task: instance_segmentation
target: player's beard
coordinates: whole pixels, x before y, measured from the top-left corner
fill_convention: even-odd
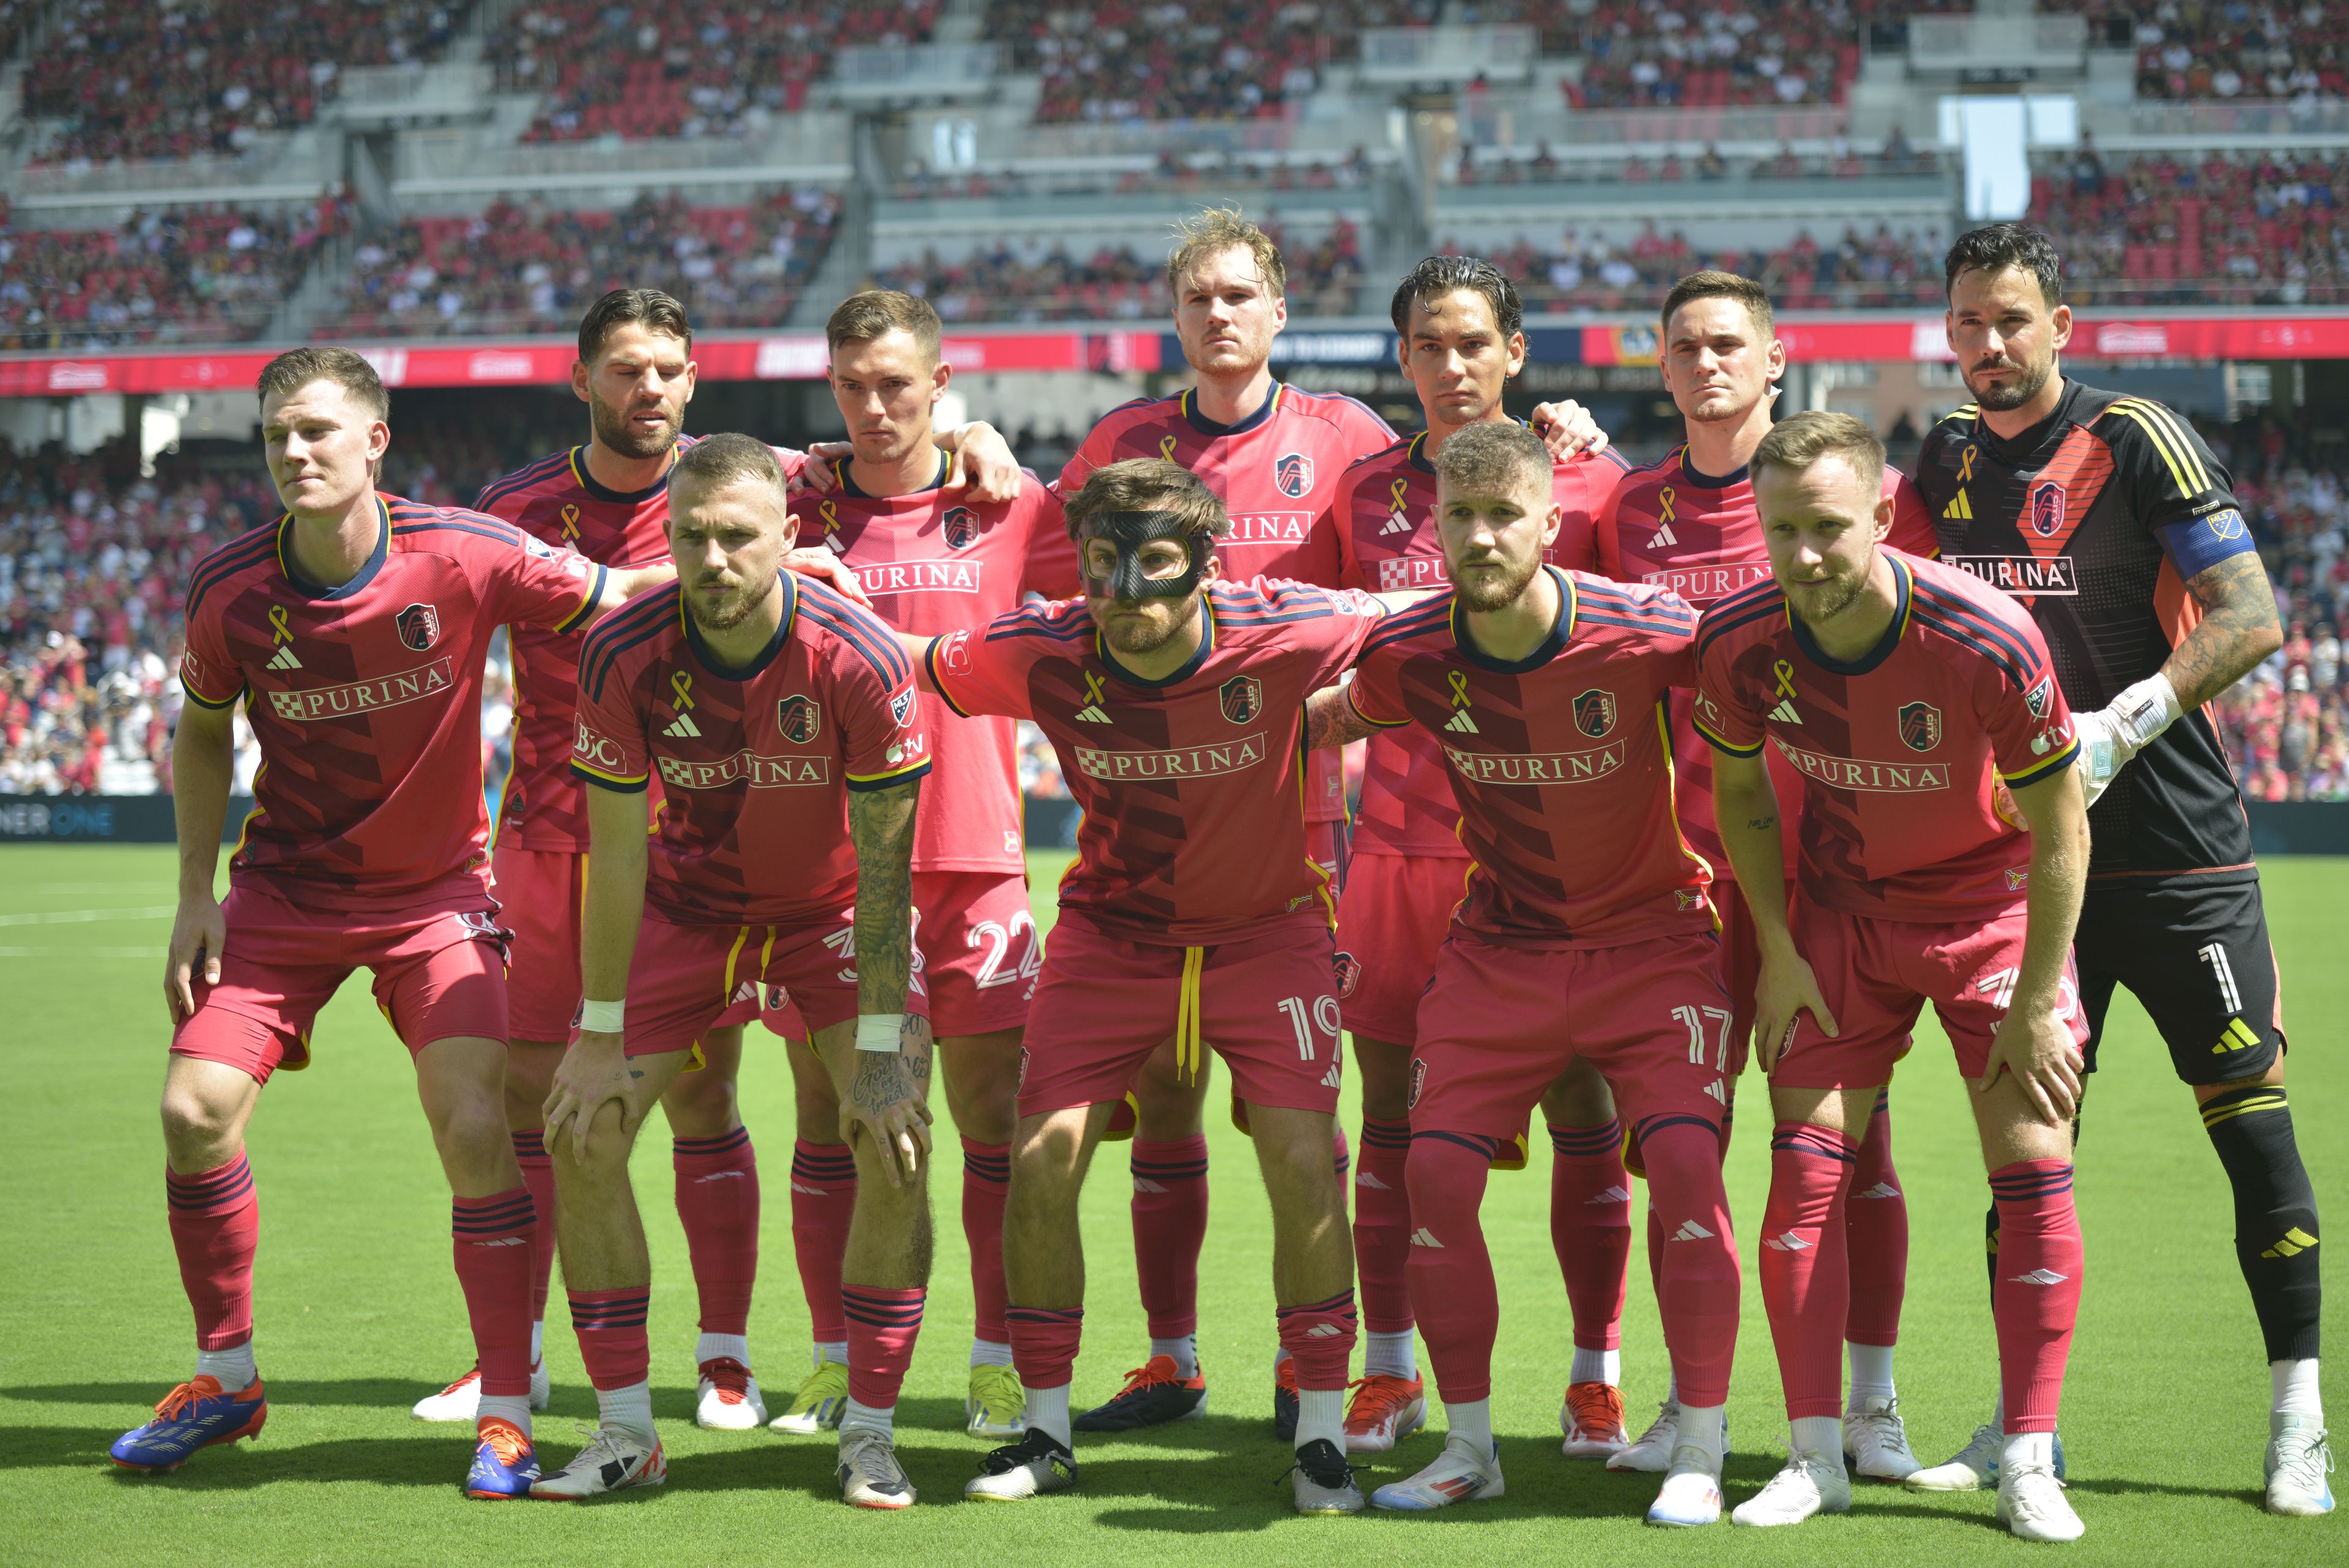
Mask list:
[[[2052,354],[2039,363],[2020,367],[2011,358],[2002,356],[1998,365],[1989,368],[2015,369],[2021,372],[2003,385],[1976,386],[1971,373],[1965,378],[1969,390],[1973,393],[1980,408],[1991,411],[2005,411],[2026,405],[2041,392],[2053,372],[2053,358]]]
[[[681,416],[667,417],[654,431],[644,431],[633,425],[627,413],[590,395],[591,425],[596,441],[610,450],[637,460],[662,456],[677,444],[681,428]]]
[[[1199,602],[1195,597],[1185,607],[1185,611],[1171,618],[1163,624],[1150,619],[1131,618],[1109,620],[1102,624],[1102,634],[1113,651],[1137,658],[1154,653],[1181,633],[1199,613]]]
[[[1476,566],[1494,566],[1501,568],[1501,576],[1483,577],[1472,586],[1455,581],[1455,597],[1462,605],[1473,612],[1488,613],[1506,608],[1521,597],[1543,564],[1537,556],[1519,566],[1496,556],[1472,563]]]
[[[763,594],[753,591],[751,583],[745,579],[736,584],[727,597],[713,605],[707,602],[699,592],[700,584],[686,597],[688,609],[697,626],[706,632],[722,633],[731,630],[748,618],[763,598]]]
[[[1867,587],[1868,574],[1863,571],[1801,586],[1807,590],[1801,597],[1801,618],[1808,625],[1816,627],[1832,619],[1856,602]]]

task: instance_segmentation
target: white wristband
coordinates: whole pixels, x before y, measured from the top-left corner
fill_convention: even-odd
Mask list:
[[[580,1026],[582,1033],[618,1033],[624,1032],[625,1001],[601,1001],[586,1000],[581,1005]]]
[[[2142,751],[2183,714],[2177,692],[2165,674],[2158,672],[2122,691],[2105,711],[2121,728],[2133,751]]]
[[[860,1015],[857,1020],[855,1044],[857,1050],[883,1054],[898,1053],[905,1014],[891,1014]]]

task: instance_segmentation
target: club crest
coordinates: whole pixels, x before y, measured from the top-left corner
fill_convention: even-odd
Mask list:
[[[779,727],[784,739],[795,744],[805,745],[812,742],[821,732],[821,708],[813,699],[803,694],[794,694],[780,700],[778,706]]]
[[[436,607],[430,604],[416,603],[399,611],[396,624],[400,639],[405,646],[418,652],[426,651],[437,642],[440,628]]]
[[[1407,1110],[1414,1108],[1423,1088],[1426,1073],[1425,1059],[1414,1057],[1412,1065],[1406,1106]]]
[[[1283,454],[1275,462],[1274,483],[1281,493],[1291,498],[1301,498],[1312,491],[1314,480],[1314,464],[1310,456],[1300,453]]]
[[[1227,720],[1236,724],[1245,724],[1256,719],[1263,711],[1264,701],[1260,680],[1251,676],[1236,676],[1223,683],[1219,689],[1220,710]]]
[[[2065,502],[2063,487],[2054,481],[2044,481],[2033,485],[2028,495],[2027,513],[2033,531],[2041,538],[2053,538],[2062,531],[2064,524]]]
[[[1600,689],[1590,689],[1573,699],[1572,711],[1578,730],[1592,738],[1601,737],[1610,731],[1617,718],[1617,703],[1613,692]]]
[[[981,531],[979,519],[970,508],[960,506],[948,508],[941,519],[941,535],[947,546],[957,551],[965,549],[977,541]]]
[[[1362,973],[1361,961],[1350,951],[1339,951],[1332,957],[1338,997],[1341,1000],[1352,997],[1358,986]]]
[[[1898,711],[1899,733],[1904,742],[1917,752],[1929,752],[1937,747],[1942,736],[1942,718],[1938,709],[1924,701],[1915,701],[1901,707]]]

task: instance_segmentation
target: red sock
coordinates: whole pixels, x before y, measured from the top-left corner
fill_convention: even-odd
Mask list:
[[[792,1228],[796,1261],[809,1310],[813,1341],[820,1345],[843,1343],[849,1336],[841,1303],[842,1271],[857,1183],[854,1157],[845,1144],[813,1144],[802,1139],[796,1142],[791,1177]]]
[[[1889,1347],[1897,1343],[1909,1251],[1908,1215],[1891,1154],[1888,1089],[1879,1092],[1868,1130],[1860,1142],[1846,1208],[1846,1230],[1850,1295],[1845,1334],[1847,1342]]]
[[[491,1397],[527,1396],[531,1381],[531,1271],[539,1225],[533,1198],[525,1187],[485,1197],[452,1199],[453,1263],[464,1295],[475,1343],[481,1394]]]
[[[1619,1123],[1612,1118],[1601,1127],[1585,1128],[1549,1124],[1553,1147],[1550,1219],[1551,1235],[1572,1312],[1574,1345],[1579,1349],[1600,1351],[1619,1349],[1630,1245],[1630,1197]]]
[[[1411,1227],[1406,1170],[1411,1141],[1408,1121],[1383,1121],[1364,1117],[1360,1133],[1360,1158],[1355,1176],[1355,1218],[1352,1231],[1363,1327],[1376,1334],[1408,1333],[1413,1326],[1407,1275]]]
[[[1009,1180],[1009,1146],[980,1143],[964,1137],[965,1171],[962,1192],[962,1222],[968,1247],[975,1310],[974,1337],[995,1344],[1009,1343],[1004,1315],[1008,1301],[1002,1236]]]
[[[512,1145],[524,1186],[533,1198],[538,1222],[532,1251],[533,1280],[532,1317],[534,1324],[544,1321],[556,1241],[555,1189],[551,1159],[544,1147],[543,1129],[530,1129],[512,1133]]]
[[[710,1137],[674,1139],[675,1204],[686,1236],[698,1297],[699,1329],[709,1334],[745,1335],[757,1270],[761,1200],[755,1154],[747,1128],[739,1127],[729,1133]]]
[[[1357,1340],[1357,1310],[1354,1291],[1350,1288],[1319,1302],[1276,1308],[1278,1342],[1295,1362],[1298,1386],[1300,1390],[1341,1391],[1347,1386],[1352,1352]]]
[[[897,1402],[921,1325],[926,1293],[926,1287],[887,1288],[861,1285],[843,1285],[842,1297],[846,1316],[849,1350],[849,1395],[855,1403],[875,1409],[892,1408]]]
[[[1057,1309],[1010,1307],[1006,1309],[1007,1328],[1013,1349],[1015,1368],[1023,1385],[1030,1388],[1064,1387],[1071,1382],[1073,1363],[1081,1339],[1082,1308]]]
[[[1206,1229],[1208,1210],[1207,1146],[1204,1134],[1185,1139],[1157,1142],[1134,1139],[1130,1149],[1133,1187],[1131,1212],[1140,1294],[1152,1338],[1177,1338],[1196,1333],[1199,1257]]]
[[[2067,1160],[2017,1161],[1991,1173],[1990,1182],[2000,1221],[1998,1275],[1993,1290],[1993,1310],[2000,1356],[2006,1433],[2054,1431],[2065,1364],[2076,1318],[2084,1268],[2084,1250],[2073,1195],[2074,1167]]]
[[[1640,1128],[1640,1152],[1654,1199],[1659,1228],[1665,1231],[1657,1296],[1678,1397],[1684,1404],[1705,1407],[1726,1403],[1739,1320],[1740,1270],[1723,1186],[1717,1130],[1693,1116],[1656,1117]]]
[[[1763,1226],[1759,1272],[1790,1418],[1838,1416],[1842,1406],[1842,1333],[1847,1317],[1849,1290],[1843,1210],[1855,1161],[1852,1142],[1840,1132],[1805,1123],[1780,1123],[1774,1131],[1771,1182]]]
[[[592,1386],[608,1392],[648,1381],[649,1355],[647,1324],[650,1287],[641,1285],[605,1291],[567,1291],[569,1312]]]
[[[184,1176],[166,1170],[169,1224],[185,1291],[192,1309],[200,1350],[233,1350],[253,1337],[252,1274],[258,1229],[257,1195],[245,1155],[241,1150],[233,1160],[210,1171]]]
[[[1489,1398],[1491,1356],[1499,1317],[1495,1283],[1478,1215],[1492,1161],[1501,1146],[1496,1138],[1421,1129],[1413,1133],[1407,1170],[1413,1222],[1409,1280],[1419,1330],[1425,1340],[1442,1398],[1452,1404]]]

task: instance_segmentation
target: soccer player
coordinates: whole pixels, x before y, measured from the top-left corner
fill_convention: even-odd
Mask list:
[[[1733,274],[1704,270],[1680,279],[1661,305],[1660,369],[1684,422],[1685,441],[1660,462],[1634,471],[1619,489],[1596,536],[1600,572],[1617,579],[1667,587],[1699,609],[1771,575],[1748,466],[1769,429],[1785,359],[1768,295],[1759,284]],[[1859,1145],[1846,1219],[1851,1283],[1845,1337],[1852,1373],[1844,1416],[1843,1448],[1857,1474],[1897,1480],[1917,1469],[1899,1414],[1892,1363],[1905,1285],[1908,1238],[1906,1208],[1891,1157],[1889,1104],[1878,1105]],[[1723,924],[1723,980],[1733,1003],[1726,1131],[1751,1041],[1759,958],[1755,936],[1714,827],[1711,796],[1712,747],[1690,726],[1686,696],[1675,700],[1675,777],[1683,836],[1717,872],[1714,898]],[[1895,506],[1890,545],[1913,555],[1933,553],[1931,526],[1915,485],[1889,467],[1883,483]],[[1661,1472],[1671,1462],[1678,1404],[1669,1393],[1654,1423],[1637,1441],[1608,1460],[1611,1468]],[[1792,766],[1780,759],[1772,763],[1781,800],[1796,813],[1802,798]],[[1653,1212],[1647,1226],[1651,1270],[1666,1249]]]
[[[1787,1465],[1732,1516],[1741,1525],[1784,1525],[1851,1507],[1838,1411],[1839,1340],[1847,1319],[1845,1207],[1866,1126],[1926,1000],[1931,1001],[1965,1075],[2004,1235],[1995,1314],[2006,1420],[1996,1517],[2025,1540],[2075,1540],[2084,1530],[2052,1469],[2052,1437],[2080,1291],[2083,1251],[2073,1199],[2070,1131],[2084,1028],[2069,958],[2089,841],[2071,716],[2040,635],[2021,605],[1959,570],[1886,547],[1895,506],[1882,487],[1882,444],[1850,415],[1809,412],[1775,424],[1750,460],[1773,579],[1716,600],[1698,628],[1696,726],[1713,745],[1716,823],[1757,935],[1756,1039],[1775,1121],[1759,1270],[1793,1428]],[[1805,797],[1798,894],[1789,916],[1777,795],[1761,755],[1767,742],[1796,766]]]
[[[492,842],[494,888],[513,934],[510,949],[512,1032],[505,1100],[517,1160],[543,1215],[552,1216],[554,1186],[542,1137],[543,1107],[580,1002],[578,923],[589,839],[585,804],[570,765],[575,705],[577,639],[518,625],[511,630],[515,680],[514,756]],[[601,564],[629,567],[668,561],[667,483],[677,452],[696,439],[681,433],[697,380],[690,321],[679,302],[657,289],[621,288],[600,296],[581,319],[572,389],[589,411],[590,441],[548,456],[487,486],[476,508]],[[750,1365],[746,1330],[757,1262],[761,1192],[754,1150],[735,1103],[740,1026],[726,1025],[698,1044],[699,1068],[680,1075],[661,1102],[672,1132],[676,1199],[699,1298],[698,1425],[747,1430],[767,1417]],[[974,500],[1000,498],[1020,475],[999,435],[978,424],[940,437],[964,452]],[[540,1353],[554,1237],[553,1224],[543,1225],[533,1258],[533,1404],[544,1409],[551,1392]],[[419,1419],[471,1420],[478,1394],[478,1368],[414,1407]],[[829,469],[795,451],[777,452],[792,483],[827,483]],[[833,557],[821,551],[795,556],[794,566],[810,571]]]
[[[1424,1421],[1406,1269],[1413,1225],[1404,1174],[1411,1137],[1406,1102],[1418,1002],[1459,898],[1468,854],[1458,835],[1460,815],[1435,737],[1404,729],[1371,734],[1349,868],[1341,946],[1341,1003],[1361,1078],[1364,1118],[1358,1141],[1354,1241],[1366,1340],[1365,1376],[1355,1385],[1346,1421],[1349,1451],[1385,1451]],[[1509,423],[1502,395],[1525,361],[1521,304],[1510,280],[1487,261],[1451,255],[1428,257],[1402,280],[1392,303],[1402,371],[1414,381],[1427,428],[1346,469],[1331,503],[1346,586],[1388,591],[1446,587],[1445,558],[1434,524],[1437,459],[1453,435],[1483,423]],[[1619,1132],[1604,1081],[1578,1057],[1546,1102],[1554,1145],[1552,1230],[1576,1317],[1576,1367],[1563,1412],[1568,1452],[1611,1452],[1622,1446],[1621,1400],[1612,1373],[1629,1235]],[[1561,532],[1543,554],[1551,564],[1585,571],[1596,567],[1591,523],[1630,465],[1610,450],[1557,462],[1552,478]],[[1521,1162],[1520,1127],[1504,1137],[1504,1162]],[[1563,1151],[1587,1145],[1596,1158],[1579,1159]]]
[[[1325,745],[1381,727],[1415,726],[1441,746],[1461,808],[1467,887],[1421,1002],[1408,1080],[1411,1293],[1444,1402],[1448,1438],[1433,1464],[1373,1493],[1376,1507],[1421,1512],[1503,1492],[1488,1398],[1498,1303],[1478,1214],[1491,1159],[1572,1060],[1602,1072],[1630,1125],[1665,1231],[1659,1297],[1683,1404],[1678,1448],[1649,1521],[1681,1526],[1718,1521],[1725,1401],[1736,1333],[1740,1273],[1720,1168],[1730,1012],[1723,988],[1706,865],[1679,836],[1665,692],[1692,681],[1695,614],[1667,590],[1620,586],[1544,562],[1566,523],[1547,449],[1529,430],[1481,422],[1450,435],[1436,460],[1438,530],[1454,592],[1393,617],[1368,642],[1350,687],[1315,698],[1313,738]]]
[[[472,1325],[481,1384],[469,1496],[523,1496],[538,1473],[531,1436],[530,1271],[537,1213],[506,1137],[501,1101],[507,1034],[504,931],[488,885],[480,725],[482,666],[492,631],[502,622],[573,631],[667,571],[613,572],[487,516],[379,495],[373,479],[388,442],[388,399],[373,368],[349,349],[301,348],[275,357],[258,379],[266,465],[287,514],[222,548],[200,566],[189,584],[181,680],[188,699],[173,742],[181,889],[163,984],[174,1028],[162,1104],[171,1235],[199,1334],[196,1373],[111,1449],[130,1469],[171,1470],[202,1447],[259,1435],[268,1411],[253,1350],[252,1277],[259,1214],[243,1136],[262,1089],[275,1069],[306,1067],[316,1014],[354,970],[369,969],[377,1002],[410,1053],[429,1124],[453,1195],[454,1262]],[[232,772],[232,719],[241,698],[264,761],[222,903],[212,891]]]
[[[2275,600],[2227,473],[2189,423],[2158,403],[2094,389],[2061,374],[2059,357],[2072,335],[2058,254],[2043,234],[2007,223],[1963,234],[1947,254],[1948,339],[1975,400],[1930,431],[1919,468],[1946,561],[2019,597],[2048,643],[2059,682],[2078,712],[2095,839],[2076,954],[2088,1026],[2089,1072],[2116,986],[2143,1002],[2193,1094],[2235,1198],[2237,1254],[2262,1334],[2272,1381],[2265,1506],[2279,1514],[2323,1514],[2333,1507],[2318,1380],[2322,1282],[2314,1192],[2298,1150],[2285,1093],[2279,984],[2246,818],[2208,703],[2282,645]],[[1995,1475],[1994,1420],[1961,1454],[1918,1483],[1971,1489]],[[1988,1216],[1992,1278],[2012,1272],[1998,1205]]]
[[[933,713],[927,728],[932,763],[913,852],[916,944],[947,1096],[963,1146],[962,1215],[977,1310],[966,1408],[968,1431],[999,1439],[1020,1437],[1022,1401],[1006,1328],[1002,1231],[1021,1036],[1043,952],[1029,903],[1014,722],[1008,718],[968,719]],[[951,380],[935,309],[903,292],[868,291],[849,296],[827,321],[831,387],[854,446],[833,494],[801,497],[792,507],[799,538],[828,549],[854,569],[879,615],[898,631],[931,636],[978,626],[1017,607],[1027,589],[1061,599],[1078,592],[1073,553],[1055,497],[1030,474],[1009,500],[995,504],[946,490],[950,460],[936,442],[932,411]],[[836,1425],[846,1397],[846,1347],[840,1268],[857,1188],[841,1138],[833,1080],[811,1051],[789,1053],[798,1090],[799,1134],[792,1188],[794,1244],[819,1346],[819,1364],[775,1429],[800,1432]]]
[[[860,1168],[842,1291],[849,1305],[849,1406],[840,1426],[838,1480],[848,1504],[902,1510],[916,1498],[894,1452],[894,1408],[922,1317],[930,1251],[926,1181],[930,1037],[913,970],[910,864],[917,790],[930,762],[910,663],[879,619],[843,597],[778,570],[793,539],[783,474],[770,448],[743,435],[718,435],[681,452],[669,476],[670,543],[679,581],[629,604],[582,649],[574,764],[587,785],[593,864],[581,931],[583,1001],[579,1035],[558,1067],[546,1111],[571,1316],[598,1401],[602,1424],[589,1446],[532,1489],[535,1498],[580,1499],[664,1481],[667,1463],[651,1414],[646,1325],[650,1265],[626,1168],[634,1132],[708,1030],[741,1022],[769,984],[787,988],[838,1088],[841,1129]],[[648,840],[641,796],[657,772],[664,792],[657,828]]]
[[[1229,517],[1201,479],[1154,457],[1098,468],[1065,504],[1087,590],[1083,600],[1023,609],[922,646],[927,680],[956,712],[1030,718],[1050,740],[1084,814],[1076,864],[1060,884],[1061,912],[1027,1023],[1005,1233],[1009,1333],[1027,1401],[1025,1438],[990,1453],[968,1496],[1019,1500],[1075,1485],[1069,1392],[1085,1297],[1078,1199],[1092,1152],[1143,1059],[1168,1044],[1184,1079],[1198,1075],[1209,1044],[1226,1060],[1247,1111],[1272,1210],[1278,1341],[1291,1352],[1299,1397],[1294,1495],[1300,1512],[1358,1512],[1364,1505],[1343,1454],[1343,1404],[1357,1323],[1343,1188],[1330,1156],[1341,1066],[1328,875],[1309,857],[1299,734],[1304,700],[1350,665],[1381,612],[1370,597],[1288,583],[1237,587],[1217,580]]]

